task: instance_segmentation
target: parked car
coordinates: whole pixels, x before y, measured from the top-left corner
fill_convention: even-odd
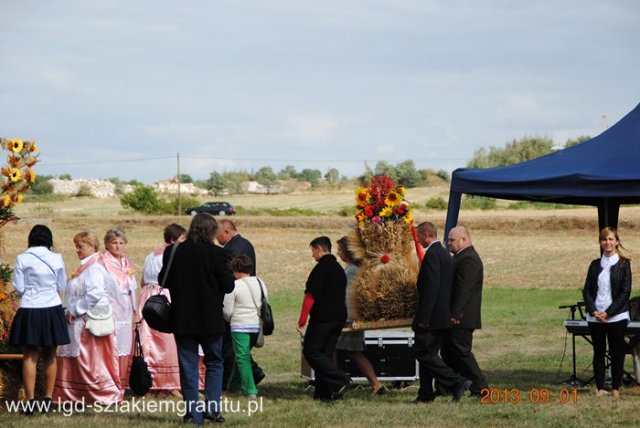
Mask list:
[[[197,214],[202,212],[209,213],[213,215],[218,215],[222,216],[227,215],[235,215],[236,211],[235,207],[231,204],[227,202],[219,201],[215,201],[213,202],[206,202],[199,206],[195,207],[190,207],[185,210],[186,213],[193,216]]]

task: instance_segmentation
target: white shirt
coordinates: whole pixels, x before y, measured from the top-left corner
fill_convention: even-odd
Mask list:
[[[262,305],[261,296],[260,285],[256,277],[245,277],[235,281],[235,285],[234,289],[231,293],[225,294],[223,306],[223,316],[226,321],[230,322],[232,332],[244,332],[248,333],[255,332],[259,332],[260,326],[260,322],[259,311]],[[263,282],[262,282],[265,298],[267,298],[268,294]]]
[[[65,291],[66,281],[66,273],[63,259],[60,254],[54,253],[45,247],[38,247],[31,247],[23,253],[17,256],[13,274],[13,285],[17,293],[21,298],[20,306],[24,308],[48,308],[62,304],[59,293]]]
[[[605,311],[613,302],[611,289],[610,274],[611,266],[615,265],[619,260],[619,255],[616,253],[609,257],[602,255],[600,263],[602,270],[598,277],[597,292],[595,302],[595,306],[598,311]],[[606,320],[611,323],[630,319],[629,311],[625,311]],[[591,314],[587,314],[587,321],[592,322],[598,322]]]
[[[163,263],[163,254],[155,254],[155,252],[151,252],[146,258],[144,263],[142,279],[144,285],[151,285],[158,284],[158,275],[161,270]]]

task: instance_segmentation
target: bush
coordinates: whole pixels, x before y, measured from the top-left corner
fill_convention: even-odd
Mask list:
[[[528,209],[547,210],[552,209],[562,209],[575,208],[575,206],[564,204],[544,202],[530,201],[517,201],[508,205],[507,209],[515,210]]]
[[[468,196],[463,200],[461,205],[463,209],[468,209],[491,210],[496,208],[497,204],[496,199],[487,197],[479,196]]]
[[[93,196],[92,191],[90,186],[86,184],[84,184],[79,187],[77,194],[76,192],[76,197],[89,197]]]
[[[179,203],[178,198],[179,197],[175,196],[171,198],[164,202],[162,210],[162,214],[169,214],[174,215],[178,214],[178,207]],[[181,211],[179,214],[180,215],[184,214],[186,208],[197,206],[201,205],[200,201],[194,197],[188,196],[182,196],[181,201]]]
[[[442,197],[438,196],[430,199],[425,204],[426,208],[438,210],[446,210],[447,208],[447,201],[445,201]]]
[[[356,207],[353,205],[347,205],[349,206],[344,206],[339,209],[338,211],[338,215],[344,217],[353,217],[356,215],[357,211]]]
[[[34,194],[53,194],[53,185],[48,181],[53,177],[49,175],[43,175],[41,176],[36,176],[34,183],[30,187],[30,191]]]
[[[128,207],[146,214],[159,214],[163,212],[163,200],[162,202],[153,187],[145,185],[137,185],[134,191],[120,196],[120,202],[123,207]]]

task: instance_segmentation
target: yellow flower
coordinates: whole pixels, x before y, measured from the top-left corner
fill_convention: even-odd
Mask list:
[[[22,193],[16,193],[11,196],[12,201],[17,204],[21,203],[24,197]]]
[[[386,196],[385,200],[385,204],[388,206],[393,207],[397,205],[401,202],[402,202],[402,196],[398,193],[394,191],[392,191]]]
[[[367,205],[370,199],[370,194],[367,188],[359,188],[356,192],[356,205],[358,208],[362,208]]]
[[[396,192],[400,194],[403,198],[406,196],[406,187],[404,186],[399,186],[396,188]]]
[[[0,202],[2,205],[2,207],[8,207],[12,206],[12,201],[10,195],[4,194],[6,195],[2,195]]]
[[[10,173],[9,178],[11,182],[16,182],[20,181],[22,175],[19,169],[15,168],[13,168]]]
[[[26,180],[30,183],[34,183],[36,178],[36,174],[33,170],[29,169],[27,169],[27,171],[25,173],[25,180]]]
[[[393,208],[389,206],[386,206],[380,211],[379,216],[384,217],[390,217],[393,213]]]
[[[413,220],[413,211],[411,208],[403,218],[404,222],[408,224],[411,224]]]
[[[13,139],[15,140],[11,140],[11,149],[14,153],[18,153],[22,150],[23,146],[23,141],[20,139]]]

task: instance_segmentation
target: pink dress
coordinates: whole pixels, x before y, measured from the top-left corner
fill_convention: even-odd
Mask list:
[[[144,357],[152,377],[152,390],[163,391],[180,390],[180,382],[178,361],[176,344],[173,334],[162,333],[149,327],[142,317],[142,308],[149,297],[158,293],[160,289],[158,282],[158,274],[162,267],[163,250],[167,246],[163,246],[147,256],[144,265],[142,279],[142,286],[137,309],[137,318],[142,321],[139,327],[139,331]],[[161,292],[170,299],[169,291],[165,289]]]
[[[106,251],[101,254],[101,260],[107,271],[118,286],[118,290],[110,294],[110,300],[112,305],[113,315],[115,324],[116,352],[119,360],[120,382],[124,389],[128,388],[128,381],[131,362],[131,355],[133,348],[133,310],[136,306],[136,291],[137,285],[135,277],[133,273],[133,266],[127,257],[119,258],[114,257],[110,252]]]
[[[109,305],[109,289],[114,286],[105,269],[99,262],[99,254],[95,253],[81,261],[81,265],[67,285],[64,297],[64,307],[76,317],[68,326],[71,342],[58,348],[56,381],[52,397],[53,402],[83,402],[88,405],[95,402],[108,403],[120,402],[125,394],[120,384],[118,360],[116,356],[116,342],[114,333],[108,336],[98,337],[91,335],[85,327],[85,312],[97,305]]]

